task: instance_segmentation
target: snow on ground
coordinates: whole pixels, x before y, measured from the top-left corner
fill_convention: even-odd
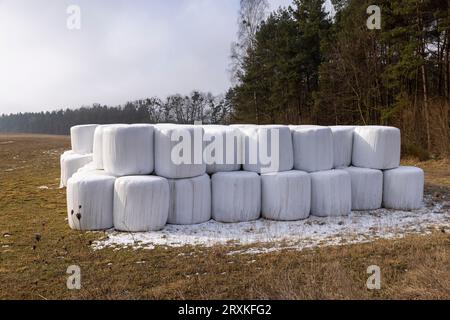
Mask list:
[[[368,242],[379,238],[390,239],[402,237],[407,234],[423,234],[430,233],[432,229],[450,230],[450,217],[449,202],[434,203],[429,195],[425,199],[425,205],[422,209],[414,211],[401,211],[382,209],[370,211],[352,212],[350,216],[325,218],[311,217],[303,221],[287,222],[270,221],[262,219],[257,221],[233,224],[227,224],[211,221],[199,225],[187,226],[167,225],[165,229],[158,232],[136,233],[121,233],[113,231],[109,231],[104,239],[94,242],[92,247],[97,250],[109,247],[119,250],[123,248],[146,249],[153,249],[157,246],[176,247],[188,245],[210,247],[216,245],[246,245],[242,248],[234,247],[230,254],[239,253],[256,253],[287,249],[301,250],[307,248],[321,246]]]

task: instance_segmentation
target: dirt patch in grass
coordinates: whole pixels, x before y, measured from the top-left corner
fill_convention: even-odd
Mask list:
[[[70,230],[67,225],[66,214],[65,190],[58,189],[59,175],[59,154],[70,147],[69,139],[65,137],[26,135],[0,135],[0,298],[39,299],[175,299],[231,299],[315,299],[319,298],[344,299],[358,298],[365,299],[399,298],[404,299],[450,299],[450,235],[443,230],[427,235],[415,235],[396,240],[378,240],[370,243],[292,251],[288,250],[262,254],[228,254],[244,247],[218,246],[210,248],[188,246],[177,248],[158,247],[153,250],[114,249],[92,250],[92,242],[105,236],[104,232],[82,233]],[[450,188],[450,166],[448,162],[428,161],[417,164],[426,171],[427,192],[431,192],[437,201],[448,196]],[[69,265],[81,266],[82,290],[69,291],[66,286],[67,276],[66,271]],[[381,267],[381,290],[370,291],[366,288],[367,268],[370,264]]]

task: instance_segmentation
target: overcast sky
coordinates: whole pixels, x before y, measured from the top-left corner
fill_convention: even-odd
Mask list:
[[[154,96],[164,97],[173,93],[187,94],[194,89],[211,92],[215,94],[223,93],[230,85],[228,69],[231,42],[236,39],[239,0],[108,0],[0,0],[0,113],[49,110],[69,107],[73,108],[94,103],[117,105],[130,100]],[[66,26],[68,15],[66,11],[70,4],[80,5],[81,13],[81,30],[69,30]],[[291,4],[291,0],[270,0],[271,9]]]

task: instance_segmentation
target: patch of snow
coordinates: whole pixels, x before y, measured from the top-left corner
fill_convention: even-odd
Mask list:
[[[211,247],[216,245],[249,246],[255,247],[236,248],[229,254],[252,253],[261,253],[287,249],[300,250],[313,247],[367,242],[382,238],[387,239],[399,238],[409,234],[428,234],[434,229],[450,230],[450,211],[443,209],[447,203],[434,203],[428,195],[425,199],[425,206],[421,209],[413,211],[403,211],[383,209],[352,212],[349,216],[325,218],[312,216],[305,220],[290,222],[271,221],[262,219],[256,221],[239,223],[220,223],[212,220],[203,224],[186,226],[174,225],[167,225],[162,231],[141,233],[122,233],[111,230],[107,232],[107,238],[93,242],[93,249],[98,250],[110,247],[117,251],[122,248],[145,249],[153,249],[157,246],[169,247],[196,246]]]

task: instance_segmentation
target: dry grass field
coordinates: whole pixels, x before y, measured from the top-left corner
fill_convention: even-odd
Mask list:
[[[450,233],[444,229],[425,235],[412,235],[398,240],[377,240],[369,243],[311,249],[301,251],[287,250],[261,254],[227,254],[236,247],[216,246],[211,248],[186,246],[178,248],[157,247],[153,250],[115,250],[111,248],[92,251],[91,242],[104,236],[103,232],[85,233],[70,230],[66,221],[65,190],[59,188],[59,155],[71,145],[67,137],[34,135],[0,135],[0,299],[450,299]],[[404,163],[420,165],[426,172],[426,190],[437,200],[450,197],[450,162],[436,160],[420,163],[408,158]],[[66,286],[67,277],[66,270],[71,265],[81,266],[82,290],[68,290]],[[381,290],[366,289],[367,269],[371,264],[380,266],[382,274]]]

